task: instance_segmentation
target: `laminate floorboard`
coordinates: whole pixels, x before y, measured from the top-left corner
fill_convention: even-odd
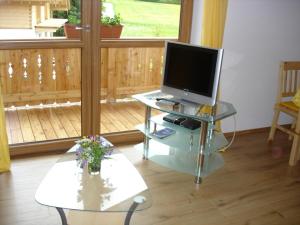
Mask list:
[[[142,153],[134,149],[132,145],[119,147],[135,166],[144,178],[151,192],[153,204],[151,208],[135,213],[132,219],[132,225],[245,225],[300,225],[300,163],[293,167],[288,166],[288,161],[291,144],[286,135],[278,131],[273,145],[282,148],[283,152],[282,156],[276,159],[272,155],[272,146],[267,145],[267,132],[260,133],[246,134],[237,136],[233,144],[223,155],[225,163],[223,167],[204,179],[202,185],[195,185],[193,176],[170,170],[152,162],[142,160]],[[40,205],[34,201],[34,195],[39,183],[60,155],[51,155],[17,159],[12,160],[12,168],[10,173],[0,173],[0,225],[50,225],[61,224],[58,213],[53,208]],[[70,211],[68,213],[69,225],[121,225],[125,217],[125,213],[93,213]]]

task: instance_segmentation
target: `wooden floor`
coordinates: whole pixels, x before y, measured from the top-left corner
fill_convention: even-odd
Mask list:
[[[50,140],[64,138],[81,136],[81,110],[80,106],[72,106],[68,107],[47,108],[39,109],[26,109],[11,111],[6,111],[6,126],[9,142],[9,144]],[[142,104],[135,102],[129,102],[125,103],[101,104],[101,122],[100,126],[102,134],[107,133],[118,132],[130,130],[134,130],[136,125],[144,122],[144,107]]]
[[[133,163],[143,176],[151,192],[153,203],[151,208],[134,214],[132,225],[263,225],[300,225],[300,165],[293,167],[288,167],[288,158],[291,145],[286,135],[279,133],[273,146],[283,148],[283,155],[279,158],[273,158],[271,148],[266,143],[268,133],[247,134],[237,136],[235,142],[223,155],[225,162],[225,166],[208,177],[204,181],[199,187],[193,183],[193,176],[172,171],[149,161],[142,161],[142,153],[135,150],[130,145],[120,148]],[[58,213],[52,208],[40,205],[34,201],[34,194],[41,180],[60,155],[53,155],[13,160],[11,172],[0,174],[0,225],[50,225],[61,224]],[[97,224],[108,225],[123,224],[115,222],[124,219],[124,213],[85,213],[69,212],[70,225],[92,225]]]

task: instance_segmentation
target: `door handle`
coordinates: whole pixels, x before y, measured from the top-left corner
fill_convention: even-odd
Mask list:
[[[82,30],[88,32],[90,31],[90,25],[85,25],[81,26],[76,26],[75,29],[78,30]]]

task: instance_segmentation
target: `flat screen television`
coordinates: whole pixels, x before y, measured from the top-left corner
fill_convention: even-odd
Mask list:
[[[176,99],[213,106],[216,102],[218,86],[222,63],[223,53],[223,49],[218,49],[208,48],[189,44],[167,41],[166,40],[163,72],[163,80],[161,88],[162,92],[173,95]]]

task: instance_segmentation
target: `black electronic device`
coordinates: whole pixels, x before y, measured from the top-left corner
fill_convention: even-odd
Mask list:
[[[193,119],[187,118],[185,120],[180,123],[180,126],[184,127],[188,129],[194,130],[200,128],[201,126],[201,122]]]
[[[179,105],[180,103],[177,101],[172,99],[164,98],[156,98],[156,101],[161,102],[165,102],[170,103],[175,105]]]
[[[169,114],[165,116],[164,115],[163,120],[164,120],[171,123],[178,125],[186,119],[185,117],[178,116],[173,114]]]
[[[201,128],[201,123],[200,121],[189,118],[184,117],[172,114],[168,114],[162,118],[164,119],[162,120],[169,122],[183,127],[189,129],[194,130],[199,128],[200,126]]]

